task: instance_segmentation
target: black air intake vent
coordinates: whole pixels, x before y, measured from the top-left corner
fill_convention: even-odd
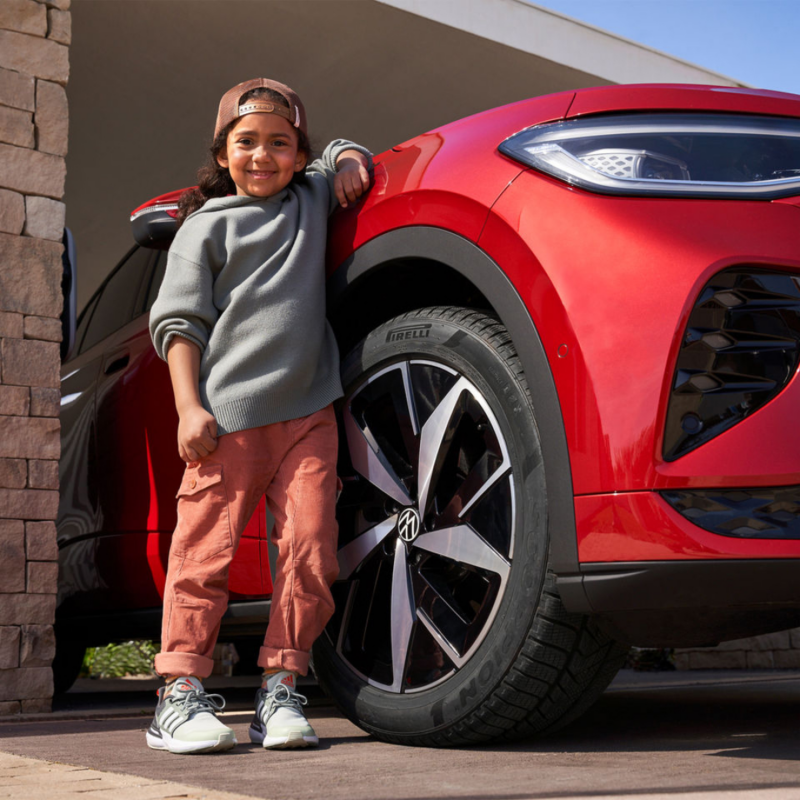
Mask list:
[[[664,458],[668,461],[674,460],[706,442],[737,423],[769,401],[785,387],[797,369],[800,358],[800,276],[741,267],[717,273],[702,290],[691,313],[678,359],[667,416],[664,444]]]
[[[661,492],[662,496],[689,521],[719,535],[743,538],[800,539],[800,486],[734,489],[674,490]]]

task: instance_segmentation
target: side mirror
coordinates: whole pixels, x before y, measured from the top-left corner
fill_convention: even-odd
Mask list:
[[[157,249],[168,250],[177,230],[176,216],[178,211],[178,202],[185,189],[181,189],[157,197],[140,206],[131,213],[132,234],[136,243],[143,247]]]
[[[64,248],[62,259],[62,279],[61,284],[63,300],[63,308],[61,316],[62,328],[61,357],[62,363],[68,360],[71,355],[74,346],[76,334],[77,300],[77,287],[76,254],[74,236],[69,229],[65,227],[62,241]]]

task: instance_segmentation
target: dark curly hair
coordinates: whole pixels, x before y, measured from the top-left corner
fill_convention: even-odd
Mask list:
[[[205,165],[200,168],[197,175],[198,186],[185,191],[179,199],[176,220],[180,228],[187,216],[200,208],[211,198],[222,197],[236,193],[236,187],[228,170],[218,163],[217,157],[226,145],[228,134],[239,119],[233,121],[215,137],[209,150],[209,156]],[[264,99],[289,107],[287,101],[281,94],[265,87],[249,90],[239,101],[242,102],[253,99]],[[298,136],[298,149],[306,155],[308,162],[313,155],[308,138],[301,130],[295,129]],[[305,168],[293,175],[292,182],[304,181]]]

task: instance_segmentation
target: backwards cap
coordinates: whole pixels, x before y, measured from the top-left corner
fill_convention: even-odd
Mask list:
[[[224,94],[220,102],[215,129],[214,138],[234,120],[251,113],[272,113],[285,118],[296,128],[308,136],[305,110],[301,100],[293,90],[284,84],[268,79],[259,78],[239,83]],[[240,106],[241,97],[251,90],[262,87],[270,89],[278,93],[286,99],[289,108],[262,98],[252,99]]]

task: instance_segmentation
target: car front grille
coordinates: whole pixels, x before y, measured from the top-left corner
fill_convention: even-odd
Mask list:
[[[665,460],[672,461],[695,449],[734,425],[775,397],[788,383],[797,369],[800,358],[800,277],[783,272],[744,267],[737,267],[717,273],[702,289],[690,315],[677,361],[666,421],[663,450]]]

